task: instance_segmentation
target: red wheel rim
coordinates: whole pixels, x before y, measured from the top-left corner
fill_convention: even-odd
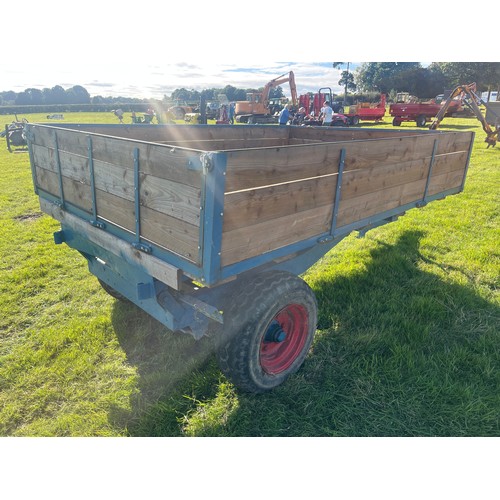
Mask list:
[[[270,324],[274,321],[278,322],[286,336],[285,340],[281,342],[266,341],[264,334],[260,347],[260,363],[263,370],[269,374],[279,374],[291,367],[294,361],[301,354],[308,337],[308,316],[306,308],[302,305],[298,304],[290,304],[284,308],[275,316]]]

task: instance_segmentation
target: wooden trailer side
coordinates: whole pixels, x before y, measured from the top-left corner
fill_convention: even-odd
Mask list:
[[[69,203],[91,215],[95,209],[97,217],[101,220],[111,222],[134,234],[137,228],[136,213],[136,195],[135,162],[140,163],[139,188],[139,222],[141,238],[155,243],[195,263],[200,262],[200,211],[202,184],[201,170],[189,169],[193,158],[189,151],[177,150],[156,144],[150,144],[85,133],[78,131],[38,126],[32,129],[31,148],[37,187],[65,203]],[[93,203],[93,184],[95,188],[95,207]]]
[[[473,133],[427,133],[411,135],[382,135],[376,139],[360,140],[334,143],[322,142],[303,146],[262,150],[228,152],[221,262],[223,266],[228,266],[273,250],[347,227],[353,227],[381,214],[388,213],[413,203],[425,202],[426,198],[453,189],[459,190],[463,183],[473,137]],[[341,155],[345,155],[342,167],[342,185],[337,188]],[[314,141],[314,130],[304,130],[302,137]],[[329,132],[322,130],[315,140],[328,140]]]

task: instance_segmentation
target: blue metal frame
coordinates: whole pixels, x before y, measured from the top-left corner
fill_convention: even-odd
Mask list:
[[[433,149],[427,175],[426,183],[422,200],[419,206],[423,206],[427,204],[428,203],[427,198],[428,189],[429,187],[432,174],[432,172],[435,160],[435,157],[438,145],[438,139],[435,139],[433,147]]]
[[[339,161],[338,174],[335,196],[333,212],[331,228],[330,234],[333,239],[335,235],[337,221],[338,211],[341,199],[341,193],[343,177],[343,173],[345,164],[345,160],[346,152],[343,147],[340,152],[340,157]]]
[[[201,240],[202,254],[202,273],[201,280],[203,284],[212,285],[219,281],[221,268],[221,255],[225,184],[226,176],[227,155],[224,153],[207,153],[202,156],[203,171],[205,176],[202,198],[202,222],[200,227],[202,234]]]
[[[65,207],[64,190],[63,185],[61,165],[58,144],[57,133],[54,129],[54,149],[56,165],[58,173],[58,178],[60,193],[60,197],[59,204],[61,207]]]

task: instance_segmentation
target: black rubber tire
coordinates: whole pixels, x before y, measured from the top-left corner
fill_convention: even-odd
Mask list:
[[[123,301],[128,301],[128,299],[106,283],[100,279],[98,277],[98,280],[103,289],[110,295],[114,298]]]
[[[259,274],[239,285],[232,292],[230,302],[224,312],[224,327],[222,343],[218,350],[218,359],[221,370],[238,389],[253,393],[260,393],[268,391],[280,385],[302,365],[311,345],[317,324],[317,304],[315,295],[308,285],[301,279],[291,273],[280,271],[274,271]],[[299,310],[306,321],[296,323],[300,326],[287,336],[284,342],[264,342],[263,340],[273,320],[289,316],[298,317],[289,311]],[[276,367],[277,372],[272,374],[269,370],[269,366]],[[286,359],[282,366],[278,366],[282,359]],[[273,354],[269,355],[267,349],[271,349]]]
[[[427,121],[425,116],[423,115],[419,115],[416,120],[416,125],[419,127],[425,127],[426,121]]]
[[[359,117],[360,116],[353,116],[351,119],[351,125],[355,126],[359,125],[360,120]]]
[[[393,121],[393,126],[400,126],[402,122],[401,121],[400,119],[396,118],[394,118]]]

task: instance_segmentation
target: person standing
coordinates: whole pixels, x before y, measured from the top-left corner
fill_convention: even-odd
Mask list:
[[[333,117],[333,110],[330,106],[330,105],[329,101],[325,101],[324,105],[321,109],[320,117],[319,118],[321,122],[322,120],[322,125],[327,125],[327,126],[331,125],[331,124]]]
[[[229,105],[229,122],[232,126],[234,124],[235,112],[235,103],[233,102],[232,101]]]
[[[290,118],[290,115],[291,105],[286,105],[281,111],[279,114],[279,125],[286,125]]]

